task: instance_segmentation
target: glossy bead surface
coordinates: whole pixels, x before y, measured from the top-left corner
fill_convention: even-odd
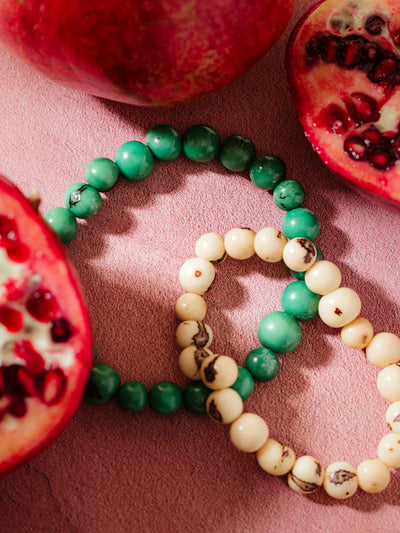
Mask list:
[[[201,321],[205,318],[206,314],[207,308],[206,304],[204,300],[200,295],[193,293],[185,293],[179,297],[176,303],[176,315],[181,321],[190,320]]]
[[[225,389],[213,391],[207,398],[206,406],[208,415],[215,421],[224,424],[229,424],[233,422],[242,414],[243,408],[243,402],[239,394],[231,388],[225,388]]]
[[[293,209],[298,208],[303,204],[305,195],[303,186],[298,182],[294,180],[285,180],[278,184],[274,190],[273,194],[273,198],[275,203],[279,208],[284,210],[289,211]]]
[[[213,340],[212,328],[203,322],[191,320],[187,320],[180,323],[176,330],[176,340],[179,347],[184,348],[188,346],[193,345],[199,348],[208,348]]]
[[[400,368],[399,364],[390,364],[379,372],[377,379],[377,387],[379,391],[383,398],[391,402],[395,402],[400,401]]]
[[[202,363],[200,370],[201,378],[204,384],[211,389],[216,390],[227,388],[232,386],[235,382],[238,376],[238,367],[234,359],[228,356],[217,354],[213,354],[205,359]]]
[[[274,352],[271,349],[263,347],[259,347],[254,349],[248,353],[245,363],[246,367],[256,381],[263,382],[267,382],[275,378],[279,371],[280,367],[280,363],[278,358]]]
[[[307,271],[300,272],[289,269],[290,272],[292,276],[298,280],[303,280],[305,279],[305,275]],[[315,263],[322,260],[323,259],[323,255],[319,247],[313,243],[317,253]]]
[[[182,141],[179,132],[174,128],[168,125],[163,124],[154,127],[147,132],[145,140],[146,144],[157,159],[165,161],[170,161],[178,158],[182,151]]]
[[[207,415],[206,402],[208,397],[212,391],[207,387],[200,381],[196,381],[191,383],[186,386],[183,392],[183,403],[187,410],[194,414],[201,415]]]
[[[87,183],[99,191],[108,191],[114,187],[118,180],[119,176],[119,169],[115,162],[110,159],[102,157],[94,159],[87,164],[84,171],[84,175]]]
[[[154,168],[154,161],[153,156],[149,148],[144,144],[139,141],[128,141],[119,147],[115,155],[115,162],[123,176],[130,181],[135,182],[139,182],[147,178],[152,172]]]
[[[366,347],[366,357],[372,364],[380,368],[383,368],[390,364],[400,362],[400,338],[395,334],[388,332],[382,332],[375,335]]]
[[[132,381],[123,384],[120,388],[117,395],[117,399],[119,404],[121,408],[135,412],[139,412],[144,410],[147,404],[148,396],[147,390],[145,386],[141,383],[136,381]]]
[[[236,172],[240,172],[248,168],[256,157],[256,148],[253,142],[249,139],[241,135],[232,135],[226,138],[222,144],[220,152],[220,157],[222,165],[229,170]]]
[[[316,261],[317,257],[317,253],[316,248],[311,241],[302,237],[298,237],[288,241],[283,250],[283,260],[286,266],[291,270],[299,272],[304,272],[310,268]]]
[[[108,364],[100,363],[95,363],[92,368],[89,377],[85,392],[85,397],[93,403],[98,404],[104,404],[111,400],[114,395],[117,391],[120,385],[120,378],[116,370]]]
[[[378,458],[385,464],[390,468],[400,468],[400,434],[396,433],[389,433],[383,437],[379,443],[378,448]]]
[[[311,268],[306,271],[304,280],[308,288],[313,292],[319,295],[324,295],[336,289],[340,286],[342,277],[339,268],[332,262],[325,260],[320,260],[314,264]]]
[[[342,327],[341,332],[341,336],[342,340],[345,344],[351,348],[356,349],[361,349],[365,348],[373,337],[373,328],[371,323],[366,319],[362,317],[357,317],[357,318],[345,326]]]
[[[102,203],[102,198],[97,190],[86,183],[75,183],[68,187],[64,196],[64,203],[67,209],[69,209],[75,217],[85,219],[89,218],[97,214],[101,207]]]
[[[230,257],[241,260],[249,258],[255,254],[254,243],[256,234],[253,230],[246,228],[233,228],[225,234],[224,243],[226,252]]]
[[[397,402],[392,403],[387,409],[385,416],[386,423],[387,423],[389,427],[393,432],[400,433],[400,401],[395,401]]]
[[[335,328],[340,328],[348,324],[357,318],[361,310],[361,301],[357,293],[352,289],[345,287],[341,287],[321,297],[319,304],[319,315],[322,321],[329,326]]]
[[[300,325],[294,317],[282,311],[275,311],[266,315],[260,322],[258,329],[258,337],[261,345],[277,353],[287,353],[293,351],[300,343],[302,336],[302,330]]]
[[[197,294],[202,295],[209,290],[215,278],[215,268],[211,262],[201,258],[196,257],[188,260],[183,264],[179,272],[179,280],[182,287],[185,291]]]
[[[282,220],[282,230],[289,240],[298,237],[303,237],[313,242],[318,237],[320,230],[320,224],[314,213],[307,209],[303,208],[296,208],[288,212]]]
[[[258,415],[253,413],[244,413],[232,423],[229,434],[232,444],[241,451],[248,453],[255,452],[263,446],[268,438],[269,434],[269,429],[265,420]]]
[[[185,132],[183,139],[183,150],[186,156],[190,159],[197,162],[206,162],[210,161],[216,157],[219,151],[221,144],[221,139],[219,133],[212,127],[205,125],[194,125]]]
[[[254,388],[254,380],[251,374],[248,369],[238,365],[238,376],[236,380],[231,387],[234,390],[239,394],[244,402],[253,392]]]
[[[378,459],[370,459],[364,461],[358,465],[357,470],[358,481],[361,489],[368,493],[378,493],[383,491],[388,485],[390,481],[390,472],[387,466],[383,462]]]
[[[202,362],[208,357],[212,355],[212,352],[206,348],[199,348],[193,345],[190,345],[183,349],[180,354],[178,361],[178,365],[182,373],[188,378],[192,380],[201,380],[200,370]]]
[[[282,444],[275,439],[269,438],[261,448],[256,453],[258,463],[262,469],[272,475],[280,476],[288,473],[292,468],[296,458],[294,451],[287,446]]]
[[[321,464],[318,460],[311,456],[306,455],[298,458],[295,462],[291,472],[288,475],[288,484],[295,492],[303,494],[309,494],[314,492],[320,488],[324,479],[324,470]]]
[[[346,499],[354,495],[358,488],[358,481],[356,469],[349,463],[342,461],[338,461],[331,464],[326,468],[324,482],[324,488],[327,494],[332,497],[338,499]]]
[[[196,256],[207,260],[214,264],[219,264],[225,260],[227,254],[225,250],[224,241],[224,237],[216,232],[213,232],[202,235],[196,242],[195,247],[195,252]]]
[[[277,262],[282,260],[283,256],[283,250],[288,241],[285,235],[280,231],[272,227],[265,227],[258,231],[254,239],[254,248],[257,255],[263,260],[267,262]]]
[[[283,310],[294,317],[299,320],[311,320],[318,315],[318,305],[321,297],[310,290],[306,285],[304,281],[299,280],[293,282],[286,286],[281,296],[280,301]]]
[[[149,405],[152,410],[159,414],[165,415],[174,413],[179,410],[182,404],[182,393],[179,387],[174,383],[167,381],[156,383],[149,391]]]
[[[75,237],[77,232],[78,226],[76,218],[70,210],[66,208],[62,207],[54,207],[45,213],[43,217],[46,221],[51,227],[58,235],[64,244],[70,243]]]
[[[258,156],[252,164],[249,170],[250,179],[256,186],[264,190],[272,190],[277,184],[283,180],[286,174],[286,167],[283,161],[279,157],[268,154],[264,154],[259,156]]]

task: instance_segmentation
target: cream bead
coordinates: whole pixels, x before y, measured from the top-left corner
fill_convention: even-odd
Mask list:
[[[319,302],[318,309],[321,320],[330,327],[338,328],[346,325],[353,321],[359,314],[361,309],[361,300],[355,291],[349,288],[341,287],[326,295],[322,296]]]
[[[256,453],[258,463],[262,469],[270,474],[279,476],[287,474],[291,470],[296,458],[293,450],[285,445],[271,438],[269,438],[261,448]]]
[[[254,240],[256,235],[254,231],[250,229],[246,228],[235,228],[227,232],[225,236],[224,243],[227,254],[231,257],[235,259],[247,259],[255,254],[254,244]]]
[[[216,264],[223,262],[227,255],[225,249],[223,236],[215,232],[211,232],[203,235],[198,239],[195,245],[195,253],[197,257],[200,257],[209,261]]]
[[[292,270],[298,272],[304,272],[310,268],[315,263],[317,255],[316,249],[313,243],[307,239],[300,237],[298,237],[288,241],[283,250],[283,260],[287,267]]]
[[[400,359],[400,338],[393,333],[383,332],[375,335],[367,346],[366,349],[366,357],[372,364],[380,368],[383,368],[392,363],[397,363]]]
[[[390,468],[400,468],[400,434],[396,433],[389,433],[382,438],[378,446],[378,458]]]
[[[206,407],[208,414],[213,420],[225,424],[229,424],[235,421],[243,412],[243,402],[239,394],[234,390],[230,388],[226,388],[212,392],[207,398]]]
[[[179,297],[176,303],[176,314],[179,319],[183,321],[187,320],[191,320],[202,321],[205,317],[207,309],[206,304],[204,300],[200,295],[193,293],[185,293]]]
[[[323,485],[327,494],[332,497],[338,499],[345,499],[351,497],[357,491],[358,485],[358,481],[356,469],[349,463],[343,461],[339,461],[333,463],[326,468]]]
[[[342,327],[341,332],[341,337],[344,343],[351,348],[356,349],[361,349],[365,348],[373,337],[373,328],[370,322],[366,319],[362,317],[357,317],[357,318],[345,326]]]
[[[400,401],[395,401],[397,402],[392,403],[387,409],[385,417],[387,423],[390,429],[394,432],[400,433]]]
[[[186,261],[182,266],[179,273],[179,280],[182,287],[185,291],[201,295],[208,291],[213,283],[215,278],[215,269],[211,262],[199,257],[193,258]]]
[[[396,402],[400,400],[400,366],[397,364],[391,364],[381,370],[378,375],[377,380],[377,387],[382,397],[391,402]]]
[[[379,459],[370,459],[364,461],[358,465],[357,470],[358,481],[361,489],[368,493],[378,493],[383,491],[388,485],[390,481],[390,472],[387,466]]]
[[[326,260],[322,260],[317,262],[309,269],[307,271],[304,278],[305,283],[311,291],[319,295],[325,295],[339,287],[341,283],[341,273],[338,267],[332,262]]]
[[[272,227],[266,227],[258,231],[254,240],[254,246],[256,254],[263,260],[269,262],[277,262],[282,260],[283,256],[283,247],[287,244],[288,240],[282,232]]]
[[[295,462],[291,472],[288,475],[288,484],[294,491],[303,494],[308,494],[314,492],[319,489],[323,482],[324,476],[324,471],[319,461],[311,456],[300,456]]]
[[[202,362],[209,356],[213,355],[211,351],[206,348],[199,348],[193,345],[190,345],[183,349],[180,354],[178,362],[178,365],[182,373],[188,378],[192,380],[200,380],[201,378],[200,370]]]
[[[213,335],[210,326],[200,321],[188,320],[180,323],[176,331],[176,340],[179,347],[184,348],[188,346],[193,345],[199,348],[208,348],[213,340]]]
[[[217,390],[229,387],[234,384],[238,376],[238,368],[234,359],[228,356],[218,354],[214,354],[211,356],[206,358],[202,363],[200,371],[202,382],[208,387],[214,390]]]
[[[268,438],[269,430],[267,425],[263,418],[256,414],[252,413],[243,413],[238,419],[233,422],[230,428],[230,440],[235,447],[241,451],[249,453],[255,452],[263,446]]]

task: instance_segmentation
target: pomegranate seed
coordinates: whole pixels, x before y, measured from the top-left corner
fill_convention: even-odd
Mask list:
[[[346,95],[343,98],[348,113],[357,126],[358,126],[364,123],[373,122],[377,122],[380,117],[380,113],[379,106],[376,100],[366,94],[359,92],[353,92],[350,96]]]
[[[366,154],[366,147],[364,139],[360,136],[354,135],[350,135],[344,142],[344,151],[353,159],[358,161],[363,160]]]
[[[386,24],[384,20],[378,15],[371,15],[366,21],[365,23],[365,27],[367,32],[372,35],[377,35],[381,34],[382,31]]]
[[[33,378],[25,368],[21,367],[17,369],[16,376],[20,384],[25,396],[36,396],[36,390]]]
[[[381,134],[378,129],[373,126],[371,126],[363,132],[362,135],[368,147],[376,145],[380,143],[381,141]]]
[[[29,313],[40,322],[49,322],[55,319],[55,315],[57,310],[57,305],[55,299],[52,294],[48,291],[44,289],[39,289],[32,293],[27,302],[26,307]]]
[[[16,238],[17,232],[17,228],[15,223],[13,219],[3,215],[4,216],[0,216],[0,237],[5,238],[5,240],[15,240]]]
[[[36,385],[36,389],[39,395],[43,402],[47,405],[52,405],[58,401],[63,395],[65,391],[66,385],[66,379],[63,373],[60,369],[56,369],[43,372],[42,374],[37,377],[35,381]]]
[[[9,331],[14,333],[20,331],[23,325],[23,318],[21,312],[6,305],[0,305],[0,323]]]
[[[394,165],[395,161],[395,156],[390,152],[383,152],[381,147],[377,147],[374,151],[368,154],[368,160],[371,166],[379,170],[388,170]]]
[[[339,105],[332,103],[322,110],[318,119],[317,122],[318,125],[323,127],[327,126],[331,131],[337,134],[342,134],[348,130],[349,122],[349,118],[344,109],[339,106]]]
[[[372,82],[377,83],[385,81],[393,74],[397,72],[397,62],[392,58],[388,58],[379,63],[373,68],[368,72],[368,77]]]
[[[70,338],[72,333],[70,324],[65,318],[61,318],[55,321],[54,321],[51,327],[51,335],[53,342],[57,343],[60,342],[66,342]]]
[[[7,254],[10,259],[11,260],[15,262],[21,263],[25,262],[29,259],[30,255],[30,251],[27,245],[26,245],[22,243],[17,243],[19,244],[14,244],[10,246],[7,246]]]
[[[29,340],[23,339],[15,342],[15,353],[17,357],[25,362],[25,366],[33,376],[37,376],[43,371],[45,366],[45,362],[42,356],[33,348],[32,344]]]
[[[14,395],[10,395],[10,404],[7,410],[11,414],[16,417],[20,418],[24,416],[27,410],[24,398],[20,396]]]

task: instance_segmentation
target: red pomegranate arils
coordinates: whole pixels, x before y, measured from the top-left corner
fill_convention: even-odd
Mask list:
[[[336,104],[332,103],[322,110],[320,115],[317,121],[319,126],[326,126],[332,131],[337,134],[341,134],[347,131],[350,123],[349,117],[343,108]]]
[[[380,113],[379,106],[376,100],[366,94],[359,92],[354,92],[343,97],[344,102],[349,115],[357,127],[365,123],[376,122],[380,119]]]
[[[24,398],[18,395],[9,395],[10,400],[10,404],[8,408],[8,412],[14,416],[19,418],[23,417],[26,413],[27,409],[26,408],[26,404]]]
[[[66,342],[70,338],[72,334],[71,327],[68,321],[64,318],[61,318],[55,321],[54,321],[51,327],[51,336],[54,343]]]
[[[382,170],[387,170],[393,166],[396,160],[394,154],[387,152],[383,152],[381,148],[377,147],[368,153],[367,159],[372,167]]]
[[[353,159],[358,161],[364,159],[366,152],[366,147],[364,139],[360,136],[353,135],[346,138],[344,142],[344,151]]]
[[[362,136],[364,138],[365,142],[368,146],[368,147],[371,146],[378,145],[381,141],[382,136],[378,129],[373,126],[370,126],[370,127],[363,131]]]
[[[13,333],[17,332],[21,330],[23,325],[23,318],[21,312],[6,305],[0,305],[0,322],[8,331]]]
[[[383,32],[382,31],[386,24],[384,20],[378,15],[370,15],[372,16],[368,17],[365,23],[365,27],[367,31],[370,35],[379,35]]]
[[[40,322],[49,322],[55,319],[57,310],[57,304],[54,298],[50,292],[44,289],[38,289],[32,293],[27,302],[26,307],[29,313]]]
[[[7,247],[7,254],[10,259],[11,260],[15,262],[21,263],[26,262],[29,258],[30,254],[29,247],[22,243],[18,243]]]
[[[378,64],[368,72],[368,77],[372,82],[377,83],[385,81],[393,74],[397,72],[397,62],[392,58],[388,58]]]
[[[34,380],[27,370],[22,367],[17,369],[16,375],[17,379],[21,386],[24,392],[25,396],[36,396],[36,390]]]
[[[22,339],[16,341],[14,350],[17,357],[25,362],[25,366],[34,377],[38,375],[43,371],[45,366],[45,362],[42,356],[34,349],[32,343],[28,340]]]
[[[52,405],[58,401],[62,396],[65,390],[66,381],[65,377],[63,373],[59,368],[54,370],[46,371],[41,374],[35,381],[36,385],[36,389],[40,397],[44,403],[48,405]]]

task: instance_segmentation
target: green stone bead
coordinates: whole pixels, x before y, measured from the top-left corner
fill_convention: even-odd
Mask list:
[[[136,381],[132,381],[126,383],[121,386],[118,392],[117,396],[117,400],[121,408],[134,412],[139,412],[144,410],[147,404],[148,395],[146,387],[141,383]]]
[[[182,404],[182,392],[176,384],[168,381],[164,381],[156,384],[150,389],[149,396],[149,405],[152,410],[159,414],[172,414],[179,410]]]
[[[280,363],[278,357],[271,349],[263,347],[259,347],[254,349],[247,355],[245,365],[248,370],[254,378],[256,380],[260,382],[267,382],[275,378],[279,371],[280,367]]]
[[[293,316],[297,319],[306,321],[311,320],[318,315],[318,306],[321,296],[316,294],[310,290],[302,279],[291,283],[286,287],[282,293],[280,300],[282,308],[285,312]]]
[[[64,244],[68,244],[75,238],[77,231],[78,226],[77,223],[76,218],[72,212],[68,209],[63,207],[56,207],[51,209],[44,214],[44,218],[50,226],[58,235]]]
[[[84,396],[93,403],[98,404],[104,404],[110,401],[119,388],[120,384],[120,378],[116,370],[108,364],[100,363],[94,364],[90,373]]]
[[[265,154],[259,156],[253,163],[250,168],[249,173],[251,181],[258,187],[265,190],[272,190],[277,184],[283,180],[286,174],[286,164],[278,157],[273,155]]]
[[[253,377],[247,368],[241,367],[243,366],[238,366],[238,376],[235,383],[230,387],[238,393],[244,402],[253,392],[254,388],[254,381]]]
[[[298,237],[304,237],[313,242],[318,237],[320,230],[320,224],[314,213],[307,209],[303,208],[297,208],[288,212],[282,220],[282,230],[288,239],[292,239]]]
[[[94,159],[87,164],[84,171],[84,175],[87,183],[99,191],[105,192],[113,188],[118,180],[119,176],[119,169],[115,162],[110,159],[102,157]]]
[[[280,208],[287,211],[300,207],[303,204],[305,195],[303,186],[298,182],[294,180],[285,180],[277,185],[273,193],[273,198],[276,205]]]
[[[86,183],[76,183],[67,188],[64,198],[65,206],[78,218],[82,218],[84,219],[89,218],[97,214],[101,207],[102,203],[102,198],[97,190]]]
[[[300,325],[295,318],[287,313],[280,311],[276,311],[268,314],[261,320],[258,329],[258,337],[261,345],[277,353],[287,353],[293,351],[300,343],[302,336],[302,330]]]
[[[304,280],[305,278],[305,272],[299,272],[291,270],[290,271],[291,275],[295,278],[299,280]],[[316,249],[317,254],[316,257],[316,262],[321,260],[323,259],[323,255],[320,249],[317,245],[313,244]]]
[[[212,390],[205,386],[203,382],[199,381],[193,381],[184,388],[183,395],[183,404],[191,413],[199,415],[203,415],[207,414],[206,403],[208,397],[212,391]]]
[[[144,180],[151,174],[154,168],[154,158],[149,148],[144,144],[138,141],[128,141],[119,147],[115,155],[115,162],[123,176],[130,181],[137,182]]]
[[[256,156],[256,148],[253,142],[249,139],[240,135],[232,135],[225,139],[221,147],[220,153],[220,157],[222,165],[229,170],[236,172],[240,172],[248,168],[251,164]]]
[[[197,162],[206,162],[210,161],[216,157],[221,145],[221,139],[219,133],[212,127],[205,125],[194,125],[185,132],[183,139],[183,150],[186,156],[190,159]]]
[[[147,132],[145,141],[155,157],[160,160],[169,161],[178,158],[182,151],[182,141],[179,132],[173,127],[166,125],[160,125],[153,128]]]

